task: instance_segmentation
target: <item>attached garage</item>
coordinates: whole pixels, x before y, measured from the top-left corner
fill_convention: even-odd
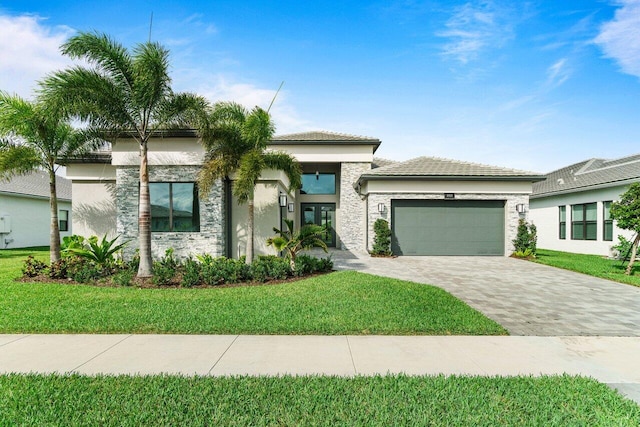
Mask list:
[[[391,200],[392,250],[396,255],[504,255],[505,245],[505,201],[501,200]]]

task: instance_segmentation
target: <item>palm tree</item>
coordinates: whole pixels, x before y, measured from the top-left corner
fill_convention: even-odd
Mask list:
[[[207,194],[216,181],[227,178],[234,173],[236,174],[233,189],[233,194],[241,204],[248,203],[248,210],[246,262],[252,263],[254,250],[254,193],[256,185],[263,171],[267,169],[283,170],[289,179],[289,192],[301,188],[302,169],[297,160],[287,153],[266,150],[276,130],[268,112],[258,107],[249,111],[239,104],[231,102],[223,102],[215,105],[209,117],[209,127],[203,133],[203,144],[207,152],[207,157],[199,176],[198,182],[203,194]]]
[[[76,130],[58,114],[41,100],[28,101],[18,96],[0,92],[0,177],[8,178],[12,176],[29,173],[42,168],[49,176],[51,222],[50,227],[50,259],[52,263],[58,261],[61,256],[56,183],[56,173],[61,159],[74,156],[82,152],[91,140],[91,136],[85,132]]]
[[[329,251],[327,245],[323,239],[323,236],[326,232],[326,227],[314,224],[306,224],[302,226],[296,231],[291,220],[285,218],[284,222],[287,228],[282,230],[275,227],[272,229],[277,235],[267,239],[267,245],[272,246],[279,252],[284,251],[285,257],[289,259],[291,268],[295,271],[296,259],[299,252],[304,250],[308,250],[314,247],[321,247],[326,254]]]
[[[152,273],[149,181],[147,150],[148,141],[155,131],[172,127],[190,127],[206,118],[205,112],[207,103],[204,98],[188,93],[174,93],[171,88],[171,79],[169,75],[169,51],[157,43],[149,41],[137,45],[130,51],[105,34],[83,32],[71,38],[61,46],[62,53],[74,59],[84,59],[90,66],[76,66],[49,76],[42,84],[42,94],[52,102],[56,102],[68,115],[86,122],[89,129],[112,139],[125,134],[135,139],[139,145],[140,162],[139,219],[139,242],[140,262],[138,272],[138,277],[150,277]]]

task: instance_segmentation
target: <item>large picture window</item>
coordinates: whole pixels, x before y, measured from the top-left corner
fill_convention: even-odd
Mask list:
[[[613,223],[612,219],[610,215],[611,201],[603,201],[603,241],[613,241]]]
[[[149,186],[151,205],[151,232],[195,232],[200,231],[199,210],[199,202],[197,190],[197,186],[192,182],[186,183],[150,183]]]
[[[304,173],[302,176],[302,187],[300,191],[301,194],[318,195],[336,194],[336,177],[335,173],[319,173]]]
[[[574,240],[597,240],[597,203],[589,203],[587,204],[572,205],[572,234],[571,238]]]
[[[559,206],[559,239],[566,239],[566,206]]]

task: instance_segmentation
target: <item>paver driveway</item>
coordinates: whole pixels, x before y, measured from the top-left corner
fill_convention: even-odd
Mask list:
[[[640,336],[640,288],[551,267],[506,257],[420,257],[372,258],[365,255],[354,255],[345,251],[337,251],[332,254],[337,269],[354,269],[374,274],[436,285],[446,290],[501,324],[513,335],[559,336],[572,335],[630,336]]]

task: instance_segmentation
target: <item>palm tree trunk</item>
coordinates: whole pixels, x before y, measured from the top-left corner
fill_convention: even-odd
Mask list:
[[[139,249],[140,261],[137,276],[143,278],[150,277],[153,275],[152,268],[151,242],[150,219],[151,221],[150,205],[149,182],[148,166],[147,141],[141,142],[140,151],[141,162],[140,165],[140,171],[139,218]]]
[[[50,189],[50,215],[51,219],[50,230],[50,262],[54,263],[60,260],[61,256],[60,237],[58,213],[57,195],[56,188],[56,179],[54,169],[49,169]]]
[[[253,260],[254,254],[254,196],[255,195],[251,194],[248,201],[248,211],[247,234],[246,262],[246,263],[251,264]]]
[[[637,252],[638,245],[640,241],[640,234],[637,234],[632,246],[632,250],[630,259],[629,263],[625,272],[626,275],[630,275],[634,264]]]

